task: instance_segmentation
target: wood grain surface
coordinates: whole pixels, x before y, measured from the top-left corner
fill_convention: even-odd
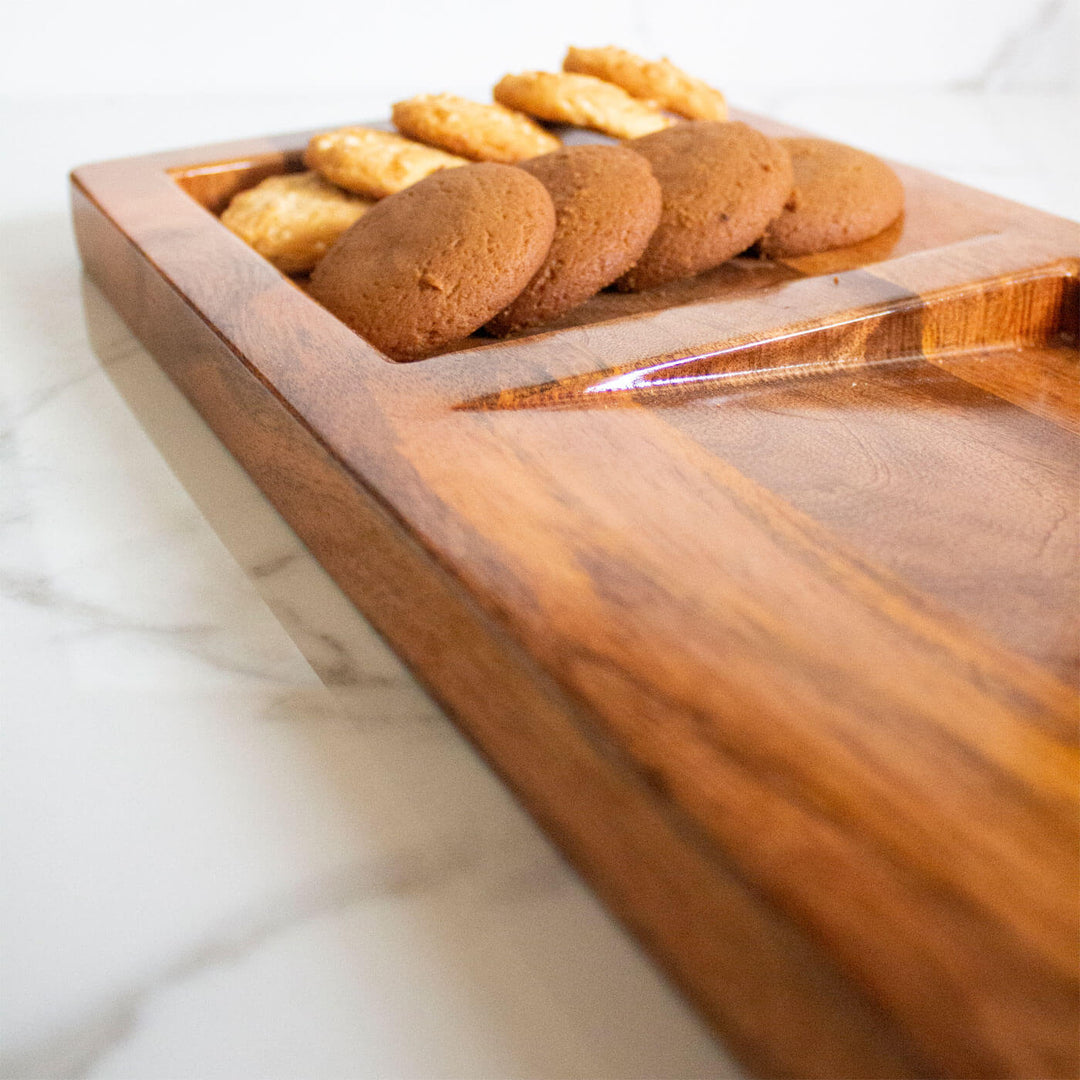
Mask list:
[[[1077,750],[1080,252],[1080,226],[899,166],[908,200],[904,221],[859,247],[777,263],[742,257],[707,275],[639,295],[604,293],[554,327],[501,343],[478,337],[443,355],[405,366],[386,361],[215,220],[231,194],[267,174],[296,167],[303,135],[86,166],[73,174],[74,225],[87,271],[332,575],[460,725],[611,907],[757,1075],[802,1077],[1076,1077],[1080,852]]]

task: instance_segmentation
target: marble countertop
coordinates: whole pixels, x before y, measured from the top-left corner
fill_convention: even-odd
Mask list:
[[[5,143],[23,148],[0,201],[0,720],[2,857],[0,1075],[10,1077],[739,1077],[732,1059],[561,859],[502,786],[351,607],[81,273],[66,211],[66,169],[89,160],[342,121],[340,98],[283,96],[254,99],[35,99],[1,106]],[[1070,95],[913,91],[748,91],[731,96],[745,106],[1069,217],[1080,218],[1080,104]],[[355,116],[384,114],[386,103],[356,102]]]

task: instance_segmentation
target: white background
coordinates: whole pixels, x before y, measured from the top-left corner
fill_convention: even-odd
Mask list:
[[[1063,89],[1077,84],[1076,5],[1068,0],[912,0],[887,4],[864,0],[734,0],[674,0],[662,3],[632,0],[449,3],[438,0],[371,3],[305,2],[301,0],[189,0],[182,4],[154,4],[139,0],[53,0],[7,0],[0,93],[25,95],[294,91],[301,94],[335,87],[366,98],[369,89],[420,92],[490,85],[508,70],[557,66],[567,44],[618,44],[651,55],[665,53],[690,70],[716,79],[722,87],[945,86],[998,89]]]
[[[912,0],[889,4],[866,0],[669,0],[564,0],[382,3],[290,0],[198,0],[166,5],[134,0],[6,0],[0,76],[0,119],[12,157],[34,155],[40,192],[63,202],[66,171],[77,163],[162,149],[388,117],[391,102],[418,93],[444,90],[484,98],[503,73],[559,66],[567,45],[619,44],[649,56],[664,55],[723,89],[735,104],[1066,216],[1080,217],[1080,180],[1069,148],[1080,140],[1080,0]],[[17,173],[0,173],[5,213],[27,212],[35,202]]]

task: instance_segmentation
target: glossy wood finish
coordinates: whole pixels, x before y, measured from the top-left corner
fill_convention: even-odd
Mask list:
[[[748,259],[642,297],[602,294],[558,328],[503,343],[477,338],[443,357],[392,365],[222,228],[209,212],[258,175],[295,166],[301,136],[89,166],[73,174],[75,226],[87,271],[331,573],[480,748],[601,895],[759,1075],[1061,1077],[1077,1075],[1078,802],[1077,705],[1078,298],[1080,227],[907,168],[905,221],[868,246],[777,264]]]

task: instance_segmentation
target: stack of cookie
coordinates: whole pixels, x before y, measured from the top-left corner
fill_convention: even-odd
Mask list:
[[[494,87],[494,103],[477,103],[448,94],[424,95],[393,105],[392,117],[398,133],[352,126],[314,136],[303,155],[307,172],[272,178],[235,197],[222,216],[224,223],[287,274],[311,273],[310,292],[317,300],[388,356],[401,360],[424,358],[482,327],[498,336],[550,322],[609,285],[632,292],[703,272],[757,244],[761,254],[780,258],[852,244],[879,233],[902,212],[903,190],[892,169],[866,153],[818,139],[773,139],[741,122],[728,122],[724,95],[665,61],[654,62],[611,48],[569,50],[562,71],[507,75]],[[543,123],[585,127],[624,142],[565,146]]]

